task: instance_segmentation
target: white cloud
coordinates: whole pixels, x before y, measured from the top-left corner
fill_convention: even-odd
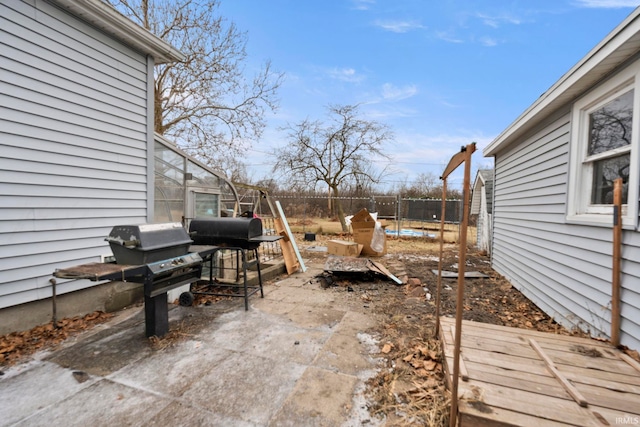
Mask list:
[[[417,94],[418,90],[416,85],[409,85],[401,87],[398,87],[390,83],[385,83],[382,87],[382,95],[385,100],[396,101],[406,99],[411,97]]]
[[[493,28],[498,28],[501,24],[505,23],[509,24],[518,25],[522,23],[522,22],[519,18],[507,15],[493,16],[486,15],[478,12],[477,17],[481,19],[485,25],[489,26]]]
[[[406,33],[413,30],[420,29],[424,28],[420,23],[412,21],[383,21],[377,20],[373,24],[387,31],[398,33]]]
[[[365,116],[369,119],[381,121],[390,120],[396,118],[403,118],[416,116],[418,112],[412,109],[405,108],[401,107],[384,106],[384,107],[372,109],[368,109],[364,112]]]
[[[495,39],[494,38],[485,36],[480,38],[479,41],[483,46],[490,47],[496,46],[498,43],[499,42]]]
[[[577,0],[573,3],[579,7],[594,8],[634,8],[640,5],[640,1],[636,0]]]
[[[369,10],[371,6],[375,4],[375,0],[353,0],[353,9],[358,10]]]
[[[328,70],[327,71],[328,76],[331,78],[342,81],[353,83],[358,83],[364,80],[365,76],[357,73],[355,69],[351,68],[335,68],[335,67]]]
[[[436,32],[436,34],[437,38],[447,42],[460,44],[458,43],[464,43],[464,40],[460,39],[461,38],[456,37],[448,32],[442,31]]]

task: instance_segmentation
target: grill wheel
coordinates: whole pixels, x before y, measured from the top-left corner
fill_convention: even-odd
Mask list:
[[[188,307],[192,306],[193,303],[195,298],[194,299],[194,294],[191,292],[187,291],[180,294],[179,299],[179,305],[181,306]]]

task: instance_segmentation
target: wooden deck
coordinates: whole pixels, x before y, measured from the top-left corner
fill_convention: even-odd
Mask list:
[[[598,426],[640,425],[640,364],[607,343],[594,340],[467,321],[463,321],[462,329],[460,375],[458,386],[459,426]],[[450,389],[452,380],[455,326],[455,319],[441,317],[440,337],[446,358],[445,368]]]

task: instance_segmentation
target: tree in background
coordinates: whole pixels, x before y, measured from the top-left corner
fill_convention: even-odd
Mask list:
[[[399,193],[402,197],[412,199],[442,199],[442,193],[443,183],[441,179],[431,172],[419,173],[414,180],[410,182],[404,182],[389,192],[395,194]],[[447,191],[446,199],[461,199],[462,195],[461,190],[449,187],[448,186]]]
[[[286,127],[288,144],[275,150],[273,154],[276,160],[273,171],[282,173],[292,184],[299,183],[307,187],[322,183],[327,184],[329,200],[334,196],[336,212],[341,223],[343,231],[348,231],[341,202],[338,198],[343,187],[349,184],[378,183],[384,177],[385,171],[377,171],[373,166],[372,160],[376,157],[388,157],[382,152],[383,144],[393,139],[392,131],[385,125],[372,120],[367,120],[360,117],[360,113],[357,105],[347,105],[345,106],[328,106],[328,112],[331,118],[328,123],[306,119],[297,124]]]
[[[270,62],[266,62],[251,80],[245,77],[244,61],[248,58],[245,49],[247,36],[218,14],[219,0],[106,0],[121,13],[181,51],[187,57],[183,62],[157,65],[155,69],[154,124],[155,131],[175,141],[190,154],[217,170],[238,169],[233,160],[245,152],[250,142],[258,140],[265,126],[264,112],[276,110],[278,101],[276,96],[284,75],[272,70]]]

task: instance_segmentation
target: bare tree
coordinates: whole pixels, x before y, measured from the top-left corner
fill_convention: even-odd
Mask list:
[[[277,93],[284,75],[273,71],[268,60],[252,79],[245,78],[244,62],[246,58],[246,33],[239,31],[232,22],[228,22],[218,14],[219,0],[106,0],[120,12],[185,54],[186,58],[183,62],[157,65],[155,69],[154,130],[174,140],[185,150],[210,166],[223,170],[228,169],[230,161],[246,151],[248,143],[259,138],[265,126],[264,112],[276,110],[278,104]]]
[[[275,150],[273,154],[276,160],[273,170],[282,173],[293,183],[300,183],[306,186],[322,183],[327,184],[330,201],[333,196],[336,201],[335,206],[343,231],[348,231],[339,197],[341,189],[347,184],[378,183],[384,176],[386,167],[381,172],[372,167],[371,158],[377,156],[389,158],[382,152],[383,144],[393,138],[392,132],[386,125],[370,120],[365,120],[359,116],[359,109],[357,105],[329,106],[328,109],[331,119],[328,123],[306,119],[297,124],[286,127],[282,130],[287,132],[288,144]]]

